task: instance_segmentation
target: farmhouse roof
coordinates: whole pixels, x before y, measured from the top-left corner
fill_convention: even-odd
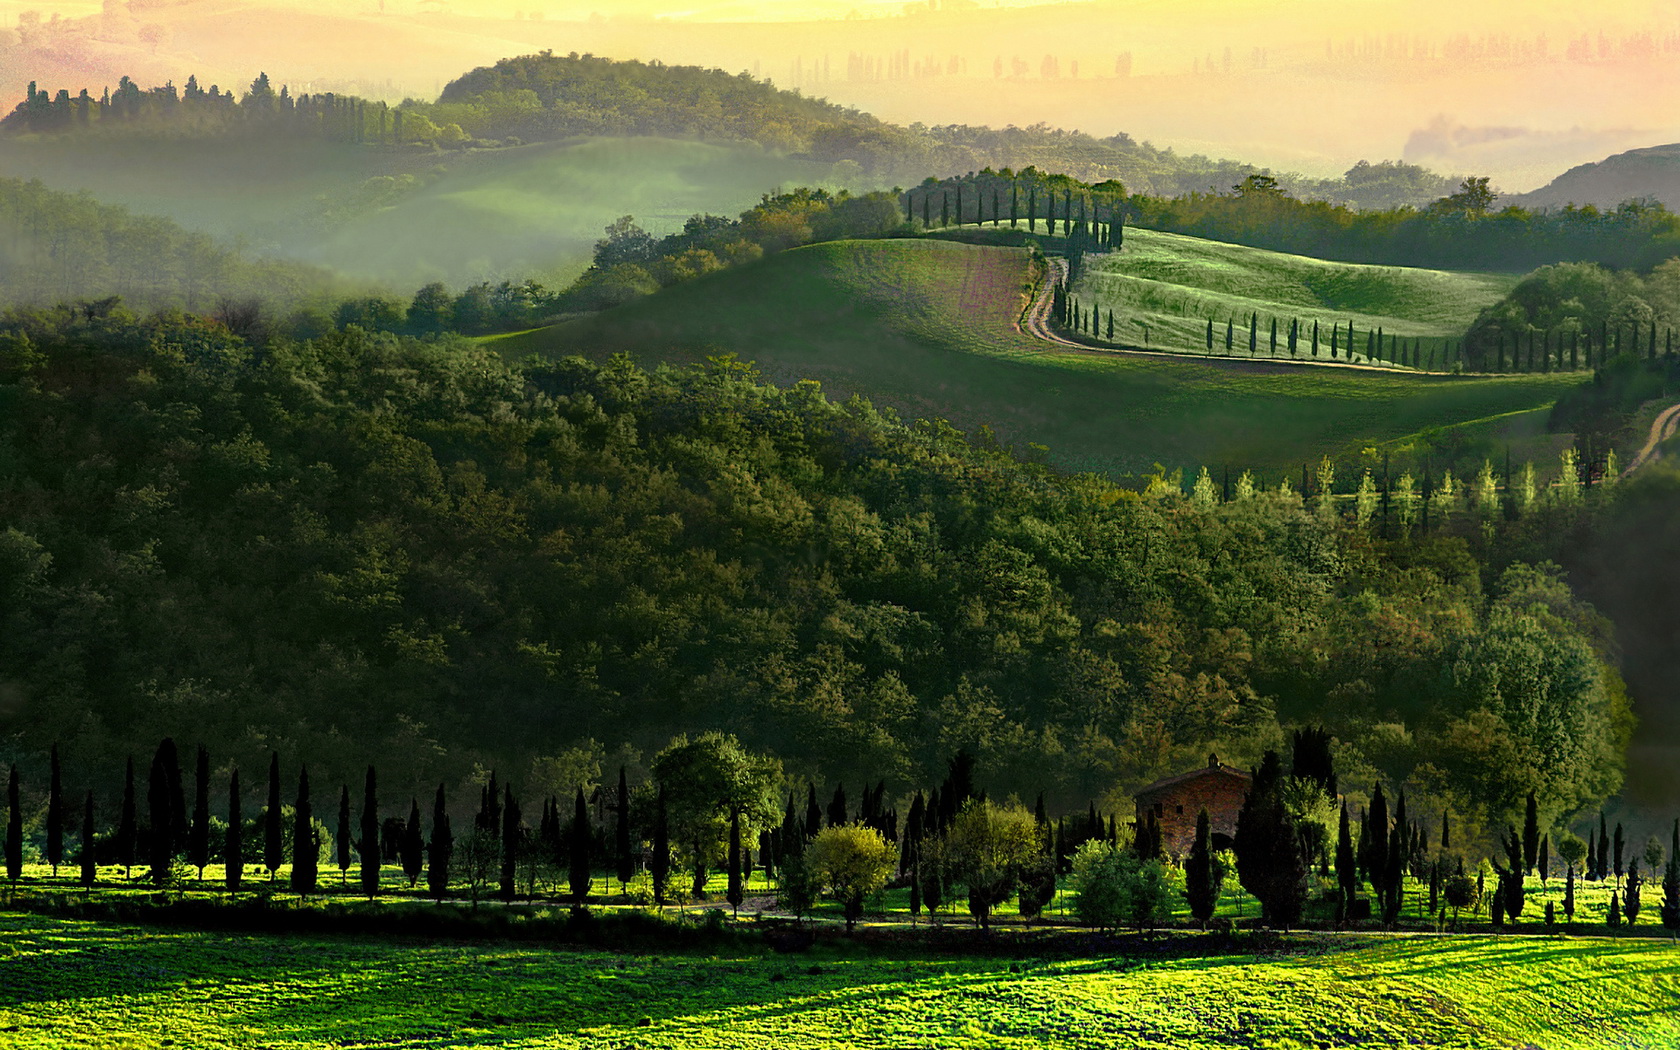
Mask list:
[[[1218,775],[1233,776],[1245,781],[1252,781],[1252,775],[1240,769],[1220,762],[1216,754],[1210,754],[1208,766],[1184,773],[1158,780],[1139,790],[1135,797],[1142,798],[1164,792],[1187,782],[1207,776]]]

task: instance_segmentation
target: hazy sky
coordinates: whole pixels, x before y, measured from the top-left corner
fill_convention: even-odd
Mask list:
[[[904,123],[1050,124],[1105,135],[1122,132],[1179,150],[1229,156],[1283,169],[1333,175],[1360,159],[1405,158],[1449,172],[1489,174],[1508,191],[1532,189],[1568,167],[1626,149],[1680,140],[1680,0],[1611,0],[1605,3],[1433,0],[1096,0],[1088,3],[840,0],[199,0],[165,4],[69,4],[0,0],[0,25],[15,26],[27,10],[45,24],[56,10],[63,23],[0,35],[0,90],[17,96],[28,78],[79,89],[130,74],[143,83],[187,76],[245,84],[260,67],[279,81],[388,97],[429,96],[471,66],[543,48],[743,70]]]

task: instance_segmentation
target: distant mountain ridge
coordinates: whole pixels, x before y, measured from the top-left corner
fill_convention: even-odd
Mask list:
[[[1671,210],[1680,211],[1680,142],[1627,151],[1598,162],[1580,165],[1565,172],[1547,185],[1528,193],[1510,196],[1505,202],[1531,208],[1595,205],[1600,208],[1611,208],[1627,200],[1646,198],[1658,200]]]

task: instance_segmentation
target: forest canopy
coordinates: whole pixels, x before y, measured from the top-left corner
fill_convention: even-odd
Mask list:
[[[350,327],[310,341],[248,345],[221,324],[189,315],[136,318],[117,310],[13,312],[0,321],[0,642],[6,759],[30,761],[56,739],[88,771],[117,769],[133,742],[175,734],[254,768],[272,748],[337,777],[378,756],[383,777],[415,790],[486,767],[513,769],[621,747],[651,755],[678,734],[721,730],[816,781],[924,783],[962,748],[996,796],[1043,791],[1061,807],[1116,794],[1219,754],[1249,765],[1296,725],[1322,723],[1338,737],[1344,783],[1383,777],[1450,805],[1470,823],[1502,818],[1533,788],[1553,815],[1595,804],[1618,788],[1630,717],[1601,623],[1548,568],[1483,569],[1466,540],[1444,533],[1387,538],[1288,492],[1242,491],[1228,504],[1164,487],[1143,496],[1091,477],[1063,477],[936,423],[907,424],[858,400],[834,404],[812,383],[775,389],[729,357],[683,371],[572,359],[514,367],[457,337],[407,338]]]

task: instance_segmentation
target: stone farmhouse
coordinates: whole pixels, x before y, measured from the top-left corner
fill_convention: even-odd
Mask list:
[[[1137,821],[1140,827],[1153,815],[1161,831],[1162,848],[1169,854],[1182,857],[1188,854],[1194,843],[1198,813],[1204,808],[1208,811],[1212,841],[1215,849],[1229,849],[1233,845],[1238,814],[1252,782],[1251,774],[1234,767],[1221,763],[1216,754],[1210,754],[1208,766],[1157,781],[1143,788],[1135,794]]]

